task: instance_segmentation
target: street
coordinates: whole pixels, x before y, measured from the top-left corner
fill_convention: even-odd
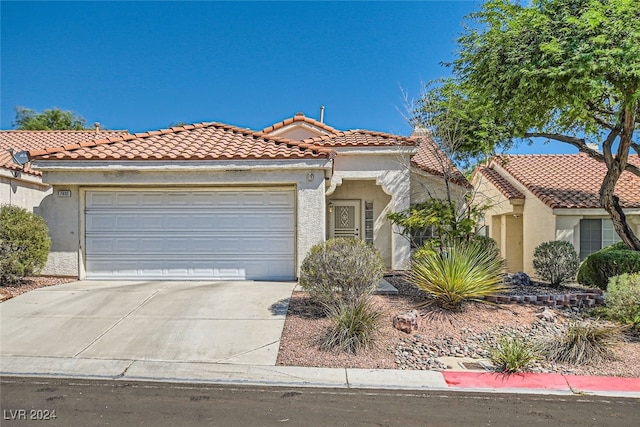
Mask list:
[[[597,396],[529,395],[486,393],[462,393],[447,391],[355,390],[185,384],[39,378],[4,378],[0,378],[0,425],[5,426],[113,426],[136,425],[163,426],[372,426],[527,426],[532,425],[603,426],[636,426],[640,417],[640,403],[639,399],[610,398]]]

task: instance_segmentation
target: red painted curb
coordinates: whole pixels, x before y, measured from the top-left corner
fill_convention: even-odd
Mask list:
[[[605,391],[640,392],[640,378],[616,377],[582,376],[554,374],[532,373],[518,373],[509,375],[491,372],[464,372],[442,371],[445,382],[451,387],[501,389],[502,388],[513,388],[579,391]]]
[[[463,372],[441,371],[445,381],[449,386],[469,388],[489,388],[493,389],[508,388],[542,389],[549,390],[564,390],[571,391],[565,378],[559,374],[543,374],[521,373],[512,374],[508,375],[499,373],[487,372]]]
[[[571,388],[577,391],[617,391],[640,392],[640,378],[616,377],[579,376],[567,375],[565,377]]]

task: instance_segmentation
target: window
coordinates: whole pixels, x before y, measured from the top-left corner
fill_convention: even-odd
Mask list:
[[[365,231],[364,240],[368,243],[373,244],[374,240],[374,222],[373,201],[365,201],[365,207],[364,211],[365,215]]]
[[[588,255],[597,251],[604,247],[611,245],[621,240],[613,228],[613,222],[609,219],[582,219],[580,222],[580,259],[582,260],[588,256]]]
[[[419,248],[423,246],[425,242],[435,237],[436,237],[433,231],[433,227],[429,227],[419,230],[411,230],[410,234],[411,242],[411,248],[414,249]]]

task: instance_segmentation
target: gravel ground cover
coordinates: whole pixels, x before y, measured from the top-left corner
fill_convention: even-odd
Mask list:
[[[488,356],[487,348],[494,346],[498,338],[503,335],[517,335],[536,343],[552,338],[560,333],[572,322],[585,320],[580,308],[548,308],[525,304],[503,304],[467,303],[460,312],[451,313],[432,306],[419,309],[422,320],[419,330],[410,335],[394,329],[392,325],[393,316],[412,310],[418,305],[429,301],[429,296],[405,281],[400,274],[385,278],[400,291],[398,296],[374,296],[375,305],[383,312],[383,320],[375,347],[354,355],[337,352],[319,350],[317,344],[330,322],[310,303],[305,292],[296,292],[292,295],[281,341],[277,364],[283,365],[345,368],[440,370],[448,368],[438,357],[468,357],[480,360]],[[582,375],[594,375],[640,377],[640,343],[636,340],[623,341],[613,349],[614,360],[592,365],[570,366],[541,359],[529,368],[529,372],[549,372]],[[513,292],[535,291],[544,294],[551,292],[576,292],[574,287],[555,289],[538,284],[534,284],[526,289],[513,288]]]

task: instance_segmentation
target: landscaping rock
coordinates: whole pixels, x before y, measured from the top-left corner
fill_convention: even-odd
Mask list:
[[[511,277],[511,284],[514,286],[529,286],[531,285],[531,281],[530,276],[523,272],[518,272]]]
[[[412,311],[394,316],[393,321],[393,327],[401,331],[409,334],[419,329],[421,321],[421,318],[417,310],[412,310]]]
[[[557,315],[552,312],[552,311],[545,307],[544,309],[543,309],[538,313],[535,315],[541,320],[547,322],[555,322],[556,320]]]

